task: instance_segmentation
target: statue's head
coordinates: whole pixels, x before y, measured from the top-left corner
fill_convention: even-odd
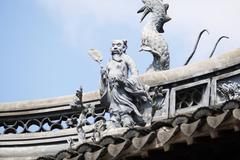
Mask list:
[[[115,54],[120,54],[120,55],[126,52],[127,46],[127,40],[113,40],[112,43],[111,51],[112,55]]]
[[[112,57],[114,60],[119,61],[121,60],[121,55],[125,53],[127,49],[127,40],[113,40],[112,43],[111,51]]]

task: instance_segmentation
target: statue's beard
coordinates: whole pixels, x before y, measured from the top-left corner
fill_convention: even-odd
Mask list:
[[[117,50],[113,50],[115,51],[112,51],[112,59],[118,62],[122,61],[121,55],[122,55],[121,51]]]

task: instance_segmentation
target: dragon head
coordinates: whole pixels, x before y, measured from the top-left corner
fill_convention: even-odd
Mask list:
[[[151,12],[153,16],[153,21],[156,27],[156,29],[159,33],[163,33],[164,32],[163,27],[163,25],[167,22],[171,20],[171,18],[167,15],[167,11],[169,7],[170,6],[166,3],[165,5],[163,2],[163,0],[143,0],[141,1],[145,4],[144,5],[141,9],[139,9],[137,13],[141,13],[143,12],[142,18],[141,19],[141,23],[147,15]]]

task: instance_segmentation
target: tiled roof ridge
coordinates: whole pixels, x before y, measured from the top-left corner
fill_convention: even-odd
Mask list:
[[[239,110],[240,102],[237,100],[230,100],[219,106],[212,106],[204,107],[200,108],[190,115],[180,115],[173,118],[162,121],[158,121],[154,122],[151,126],[147,127],[143,127],[131,128],[128,129],[120,135],[108,135],[104,136],[97,142],[86,142],[79,145],[73,149],[64,150],[59,152],[54,156],[49,156],[39,157],[38,160],[47,160],[70,159],[74,160],[77,159],[89,159],[93,160],[98,159],[120,159],[135,155],[146,156],[149,150],[158,149],[163,149],[164,151],[168,151],[172,144],[180,143],[184,142],[190,145],[194,143],[194,139],[200,137],[210,136],[212,138],[216,138],[221,135],[220,132],[226,130],[230,130],[239,131],[240,121],[240,108]]]

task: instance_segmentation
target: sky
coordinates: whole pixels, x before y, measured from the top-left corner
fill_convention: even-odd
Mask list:
[[[127,52],[135,61],[141,74],[145,72],[145,70],[152,61],[152,57],[149,53],[139,52],[141,41],[141,34],[143,26],[149,21],[150,15],[147,16],[143,23],[140,23],[140,16],[136,12],[143,5],[141,0],[41,0],[0,0],[0,102],[0,103],[9,102],[49,98],[74,94],[76,89],[81,85],[83,88],[84,92],[95,91],[99,88],[99,66],[87,54],[89,49],[94,48],[102,52],[104,57],[103,63],[106,64],[110,58],[110,53],[111,41],[115,39],[128,39],[128,47]],[[168,13],[172,20],[165,25],[165,32],[163,35],[169,45],[171,64],[171,68],[175,68],[183,65],[190,54],[191,53],[199,32],[203,29],[208,29],[210,35],[204,34],[202,38],[195,56],[190,63],[206,60],[211,52],[215,43],[220,36],[225,35],[230,37],[230,39],[221,41],[214,56],[239,48],[240,26],[239,15],[240,17],[240,0],[182,0],[176,1],[170,0],[166,0],[170,5]]]

